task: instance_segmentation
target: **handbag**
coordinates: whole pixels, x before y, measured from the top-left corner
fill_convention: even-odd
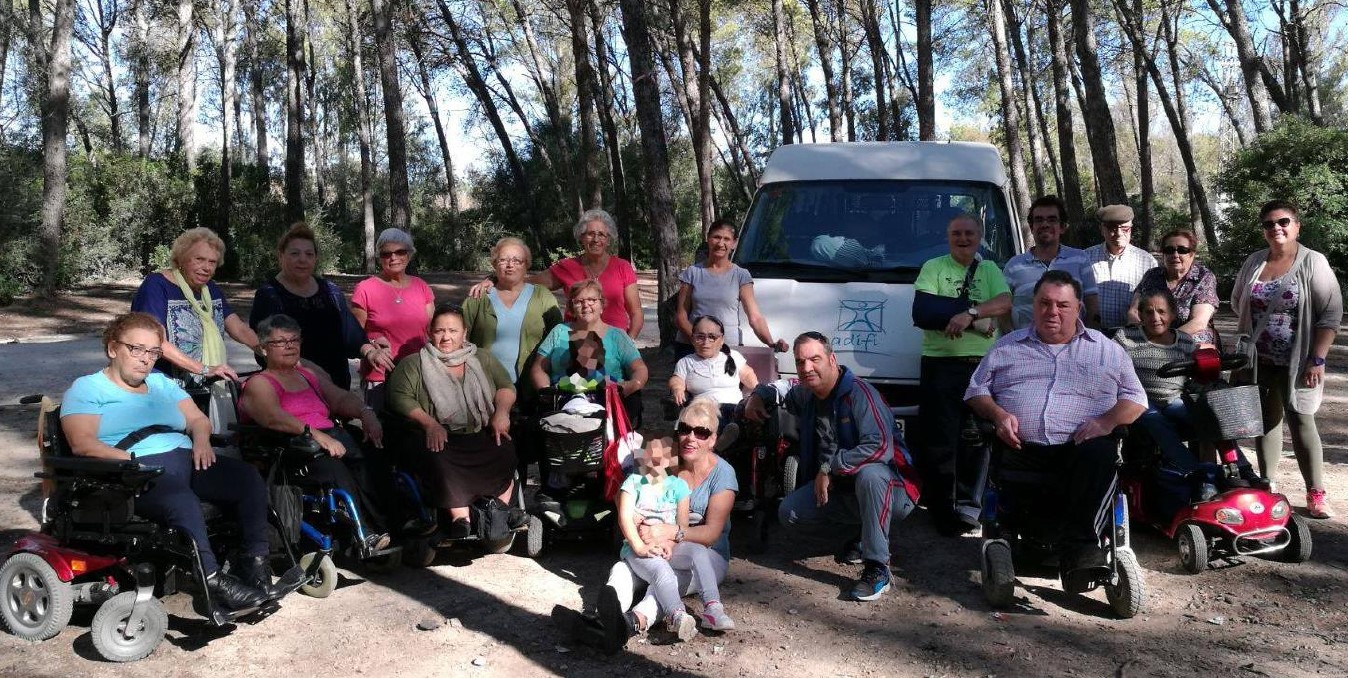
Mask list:
[[[608,439],[603,452],[604,486],[604,498],[611,502],[616,498],[627,469],[631,468],[634,460],[634,450],[641,446],[641,436],[632,429],[622,398],[621,389],[611,380],[605,383],[605,404],[608,415]]]
[[[953,317],[968,310],[973,304],[969,296],[976,270],[981,263],[981,259],[976,257],[973,263],[969,265],[958,297],[943,296],[921,291],[915,291],[912,309],[912,319],[915,326],[924,330],[943,331]]]

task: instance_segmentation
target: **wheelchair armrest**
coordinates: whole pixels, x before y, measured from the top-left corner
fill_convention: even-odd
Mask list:
[[[74,474],[88,476],[111,476],[140,469],[141,465],[133,460],[125,460],[88,457],[49,457],[43,460],[44,466],[51,471],[66,474]]]
[[[325,454],[318,442],[311,435],[305,434],[298,435],[277,431],[253,424],[245,424],[238,427],[240,438],[243,442],[240,446],[242,457],[251,460],[270,460],[277,458],[304,461],[308,461],[319,458]]]

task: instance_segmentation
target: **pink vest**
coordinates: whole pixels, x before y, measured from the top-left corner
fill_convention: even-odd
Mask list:
[[[270,382],[278,397],[282,410],[314,429],[328,429],[334,426],[328,406],[321,396],[316,379],[305,368],[296,369],[306,380],[308,387],[297,391],[287,391],[276,378],[264,372],[259,373],[252,378],[263,378]],[[244,384],[246,389],[253,379]]]

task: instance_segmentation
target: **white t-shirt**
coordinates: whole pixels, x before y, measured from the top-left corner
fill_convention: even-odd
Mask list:
[[[719,404],[737,404],[743,397],[740,387],[740,371],[747,363],[745,357],[739,352],[732,349],[729,357],[734,360],[736,371],[733,375],[726,374],[726,365],[727,355],[722,352],[716,353],[713,357],[705,359],[693,354],[684,357],[675,365],[674,374],[684,380],[686,390],[690,398],[703,395],[714,397]]]

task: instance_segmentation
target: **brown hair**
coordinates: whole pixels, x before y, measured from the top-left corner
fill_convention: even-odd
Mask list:
[[[1299,223],[1299,211],[1295,205],[1289,201],[1281,199],[1274,199],[1262,204],[1259,215],[1261,220],[1270,213],[1277,210],[1283,210],[1289,212],[1295,220]]]
[[[567,298],[568,302],[572,301],[585,289],[592,288],[598,291],[601,302],[601,304],[606,306],[607,300],[604,295],[602,286],[596,279],[590,278],[584,278],[572,284],[567,291]]]
[[[140,329],[154,332],[162,342],[165,338],[164,329],[158,320],[152,315],[142,312],[132,312],[116,316],[105,329],[102,335],[102,343],[105,351],[109,349],[112,343],[119,341],[128,331]]]
[[[1198,240],[1196,234],[1191,229],[1183,227],[1177,227],[1171,229],[1164,233],[1158,241],[1158,248],[1163,247],[1166,241],[1172,238],[1178,237],[1182,237],[1188,240],[1189,246],[1197,252],[1198,246]]]
[[[307,240],[314,244],[316,252],[317,250],[317,239],[312,229],[305,222],[295,222],[279,240],[277,247],[278,253],[284,253],[291,242],[295,240]]]
[[[1039,197],[1032,202],[1027,213],[1027,219],[1032,218],[1034,209],[1045,207],[1052,207],[1056,209],[1058,213],[1059,221],[1065,223],[1067,220],[1067,211],[1066,206],[1063,200],[1057,196],[1051,194]]]

